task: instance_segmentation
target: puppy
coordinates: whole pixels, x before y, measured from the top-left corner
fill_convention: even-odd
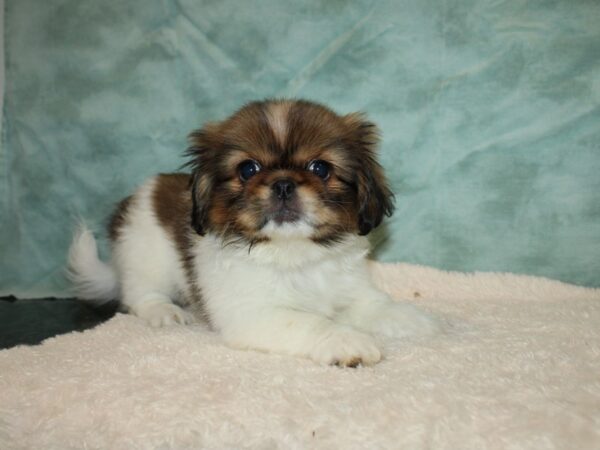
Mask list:
[[[76,234],[69,255],[70,272],[79,298],[101,301],[117,298],[128,311],[155,326],[190,323],[200,316],[232,347],[277,352],[309,358],[319,363],[349,366],[376,364],[382,356],[374,335],[401,337],[438,331],[437,321],[410,304],[395,302],[372,284],[366,262],[369,246],[365,236],[393,212],[393,198],[380,165],[376,162],[377,128],[361,114],[338,115],[324,106],[307,101],[269,100],[248,104],[222,122],[209,124],[191,134],[190,161],[191,174],[162,174],[149,179],[135,193],[121,202],[111,220],[109,230],[113,256],[111,266],[99,261],[93,236],[85,227]]]

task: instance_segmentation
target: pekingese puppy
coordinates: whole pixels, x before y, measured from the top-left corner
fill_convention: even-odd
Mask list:
[[[361,114],[338,115],[324,106],[309,101],[269,100],[250,103],[222,122],[208,124],[191,134],[189,151],[191,174],[162,174],[149,179],[134,194],[124,199],[113,214],[109,229],[113,257],[111,266],[99,261],[93,235],[84,227],[76,234],[69,255],[70,272],[79,298],[100,301],[119,299],[126,310],[155,326],[190,323],[200,316],[232,347],[277,352],[309,358],[319,363],[344,366],[373,365],[383,356],[375,336],[401,337],[438,331],[437,321],[411,304],[395,302],[372,284],[367,266],[368,242],[365,236],[393,212],[393,197],[376,157],[377,128]]]

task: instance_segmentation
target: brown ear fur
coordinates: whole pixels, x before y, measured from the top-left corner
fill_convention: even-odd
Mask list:
[[[366,120],[365,116],[359,112],[344,116],[344,121],[350,129],[352,150],[359,156],[356,181],[359,206],[358,219],[359,235],[366,235],[380,224],[384,216],[391,216],[394,209],[394,197],[389,187],[382,168],[378,162],[376,153],[379,140],[379,132],[375,124]]]
[[[211,123],[206,125],[202,128],[191,133],[189,137],[191,143],[187,150],[186,155],[192,158],[186,166],[192,168],[191,188],[192,200],[192,207],[191,224],[195,231],[200,235],[204,235],[208,224],[208,206],[211,198],[212,192],[214,168],[212,166],[213,156],[218,149],[220,142],[218,138],[219,124]]]

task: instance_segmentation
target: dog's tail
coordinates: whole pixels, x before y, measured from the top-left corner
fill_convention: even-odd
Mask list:
[[[80,222],[75,233],[68,254],[67,276],[73,284],[73,291],[77,298],[99,305],[118,299],[119,289],[119,283],[115,272],[111,266],[100,260],[94,235],[84,224]]]

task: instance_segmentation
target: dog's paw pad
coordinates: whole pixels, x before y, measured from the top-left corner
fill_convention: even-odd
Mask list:
[[[369,366],[378,362],[381,358],[381,353],[373,337],[349,328],[339,328],[331,331],[323,338],[313,350],[311,355],[312,359],[322,364],[333,365],[341,367],[348,367]]]
[[[338,360],[334,361],[332,365],[338,366],[339,367],[343,367],[356,368],[361,365],[363,365],[362,359],[359,357],[354,357],[347,360],[340,361]]]

